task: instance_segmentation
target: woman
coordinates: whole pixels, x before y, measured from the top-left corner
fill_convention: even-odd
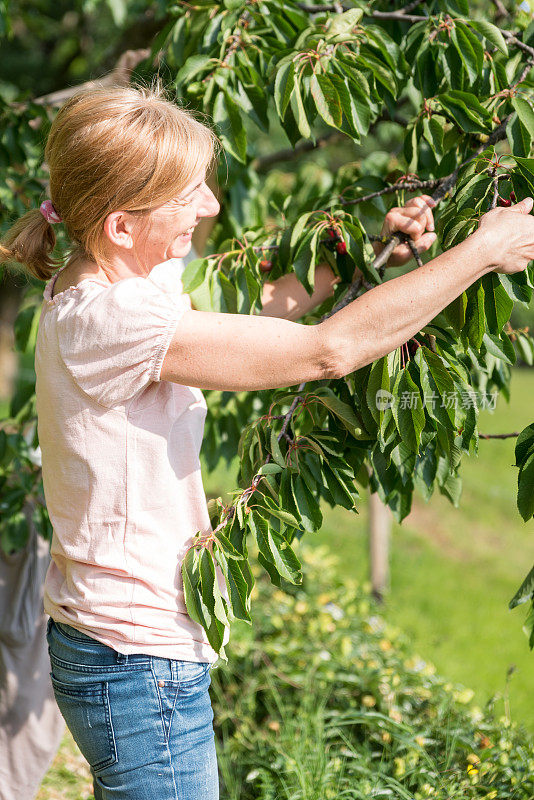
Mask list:
[[[205,178],[216,151],[216,140],[209,129],[165,99],[157,88],[98,88],[75,95],[57,112],[44,152],[50,172],[50,201],[21,217],[4,239],[0,259],[21,261],[46,284],[36,347],[37,407],[45,496],[54,531],[45,594],[52,682],[58,705],[93,774],[95,797],[107,800],[211,800],[218,797],[218,776],[209,692],[210,668],[217,658],[200,626],[187,615],[181,583],[181,561],[196,532],[211,530],[198,460],[206,408],[201,389],[240,391],[293,386],[301,382],[341,377],[383,356],[407,340],[478,278],[491,271],[520,272],[534,256],[534,220],[528,216],[533,199],[483,215],[478,230],[465,241],[416,270],[374,288],[319,325],[307,327],[281,317],[297,319],[330,296],[336,279],[328,265],[321,265],[311,299],[292,274],[265,286],[263,313],[253,316],[194,311],[180,284],[181,260],[190,250],[192,233],[201,220],[216,215],[220,207]],[[434,241],[431,199],[424,196],[388,213],[382,232],[408,231],[422,252]],[[52,225],[62,221],[76,246],[60,272],[50,255],[55,241]],[[410,252],[404,244],[394,251],[392,262],[406,262]],[[216,574],[227,598],[222,572]]]

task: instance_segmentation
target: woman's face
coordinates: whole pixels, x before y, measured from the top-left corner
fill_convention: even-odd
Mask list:
[[[212,217],[218,214],[220,206],[214,194],[206,184],[206,172],[203,168],[184,189],[179,196],[166,202],[152,211],[149,217],[149,224],[143,226],[135,240],[135,251],[145,264],[152,266],[172,258],[181,258],[190,251],[193,230],[203,217]]]

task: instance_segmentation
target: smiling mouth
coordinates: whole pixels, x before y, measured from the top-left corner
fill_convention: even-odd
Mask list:
[[[182,232],[181,236],[186,236],[192,234],[196,226],[197,225],[194,225],[188,229],[183,233]]]

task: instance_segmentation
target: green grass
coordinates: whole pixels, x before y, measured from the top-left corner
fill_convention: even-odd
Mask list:
[[[391,585],[384,609],[386,618],[409,634],[419,655],[434,664],[441,674],[474,690],[477,704],[484,705],[493,694],[505,694],[508,688],[512,718],[523,722],[534,732],[534,708],[530,701],[534,691],[534,658],[522,629],[525,610],[508,611],[508,602],[534,562],[534,525],[522,522],[515,503],[517,470],[514,466],[514,440],[480,440],[479,456],[464,460],[461,469],[464,487],[459,510],[438,493],[427,504],[417,494],[411,514],[399,525],[393,521],[391,551]],[[313,536],[318,543],[325,543],[336,553],[343,553],[342,567],[346,575],[364,581],[368,578],[367,530],[367,501],[363,494],[358,516],[341,508],[332,510],[324,505],[324,528]],[[518,431],[534,420],[534,410],[530,403],[530,392],[534,390],[534,370],[514,370],[510,404],[500,397],[495,412],[483,411],[480,418],[480,431],[488,433]],[[230,470],[221,464],[213,474],[204,476],[208,496],[221,494],[236,487],[237,461]],[[507,672],[513,664],[515,670],[507,682]]]

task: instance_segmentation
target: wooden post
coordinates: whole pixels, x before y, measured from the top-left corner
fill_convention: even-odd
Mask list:
[[[391,526],[391,513],[389,507],[383,504],[377,492],[369,492],[369,516],[368,520],[370,567],[370,576],[373,595],[379,602],[383,602],[385,594],[389,587],[389,546]]]

